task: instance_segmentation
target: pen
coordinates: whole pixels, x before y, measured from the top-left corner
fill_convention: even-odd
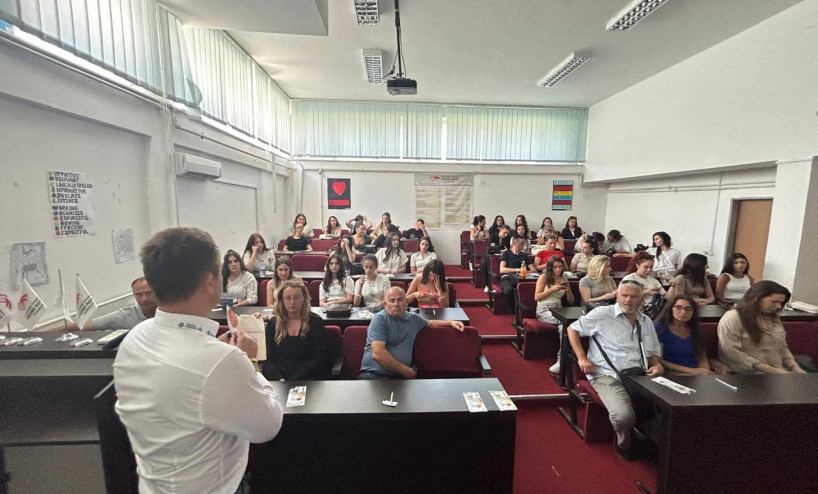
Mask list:
[[[390,395],[390,400],[389,400],[391,404],[393,401],[393,397],[394,393],[392,392]]]
[[[726,386],[734,391],[737,391],[737,387],[729,384],[728,383],[717,378],[715,378],[715,380]]]

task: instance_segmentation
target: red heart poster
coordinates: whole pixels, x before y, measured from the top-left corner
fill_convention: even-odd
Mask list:
[[[328,209],[351,209],[351,202],[350,179],[329,178],[327,181],[327,185]]]

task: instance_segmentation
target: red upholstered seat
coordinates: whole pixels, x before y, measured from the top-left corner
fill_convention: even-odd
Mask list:
[[[336,363],[342,355],[342,337],[340,327],[333,325],[329,325],[324,327],[327,334],[328,344],[327,358],[323,370],[324,374],[328,379],[331,375],[334,377],[333,371]]]
[[[308,286],[308,290],[310,297],[310,305],[313,307],[319,307],[319,298],[320,290],[319,288],[323,280],[312,280]]]
[[[399,287],[405,291],[406,291],[407,287],[406,283],[404,281],[391,279],[393,280],[389,280],[392,287]]]
[[[419,240],[410,239],[412,240],[404,240],[403,243],[402,248],[407,254],[411,254],[417,252],[419,243]]]
[[[284,249],[286,242],[286,237],[285,239],[281,239],[278,244],[277,250],[284,250]]]
[[[293,271],[323,271],[328,258],[326,255],[310,254],[295,254],[291,256],[292,267]]]
[[[566,257],[568,252],[573,252],[576,244],[576,240],[574,239],[568,240],[570,239],[563,239],[564,249],[565,254],[566,252]]]
[[[261,279],[258,284],[258,299],[255,305],[258,306],[266,306],[267,289],[270,279]]]
[[[414,348],[414,359],[417,366],[417,378],[435,379],[454,378],[473,378],[482,376],[482,369],[479,362],[481,351],[481,342],[479,334],[474,327],[467,326],[462,333],[450,327],[428,327],[420,331],[416,338]]]
[[[629,261],[630,263],[631,257],[629,256],[616,256],[611,258],[610,266],[612,271],[626,271]]]
[[[319,228],[315,228],[314,230],[313,228],[313,234],[316,238],[322,234],[323,232],[323,230]]]
[[[330,251],[339,243],[339,239],[321,239],[317,238],[312,240],[310,244],[314,250],[319,251]]]
[[[490,294],[490,303],[493,314],[510,314],[514,312],[513,308],[509,307],[505,297],[503,296],[500,284],[500,278],[499,269],[501,261],[500,256],[491,256],[489,260],[489,269],[490,273],[491,287],[494,292]]]
[[[535,298],[536,282],[519,282],[517,286],[518,303],[516,309],[515,325],[517,326],[518,338],[522,338],[522,353],[524,359],[534,359],[550,357],[555,357],[559,349],[558,327],[553,324],[540,322],[536,317],[536,303]]]
[[[344,330],[342,339],[343,359],[343,363],[341,369],[341,379],[348,380],[353,380],[357,379],[359,374],[367,338],[367,326],[349,326]]]
[[[700,331],[704,340],[705,347],[708,358],[718,359],[718,349],[717,322],[700,322]]]

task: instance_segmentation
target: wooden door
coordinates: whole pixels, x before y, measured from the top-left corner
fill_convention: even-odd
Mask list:
[[[772,205],[772,199],[750,199],[734,201],[733,210],[734,214],[733,247],[732,252],[741,252],[748,258],[750,266],[749,274],[756,280],[762,279],[763,270],[767,247],[767,241],[769,233]],[[728,256],[732,253],[727,251]]]

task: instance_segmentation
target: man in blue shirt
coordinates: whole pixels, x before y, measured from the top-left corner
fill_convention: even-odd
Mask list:
[[[420,330],[428,326],[449,326],[462,332],[465,328],[461,321],[427,320],[413,312],[407,312],[406,292],[401,287],[392,287],[386,293],[384,302],[385,310],[380,312],[371,320],[367,333],[367,339],[359,379],[414,379],[417,371],[411,367],[415,337]]]
[[[660,376],[663,372],[660,347],[651,319],[638,311],[643,299],[642,285],[634,281],[624,281],[619,286],[615,305],[598,307],[569,326],[567,333],[580,368],[587,376],[608,410],[611,423],[616,434],[615,451],[628,461],[634,460],[631,449],[631,431],[637,419],[629,393],[620,380],[618,372],[628,368],[641,367],[649,376]],[[583,336],[594,338],[589,344],[587,355],[579,339]],[[600,350],[600,345],[615,368],[611,368]],[[640,349],[637,327],[641,334],[642,344]]]

